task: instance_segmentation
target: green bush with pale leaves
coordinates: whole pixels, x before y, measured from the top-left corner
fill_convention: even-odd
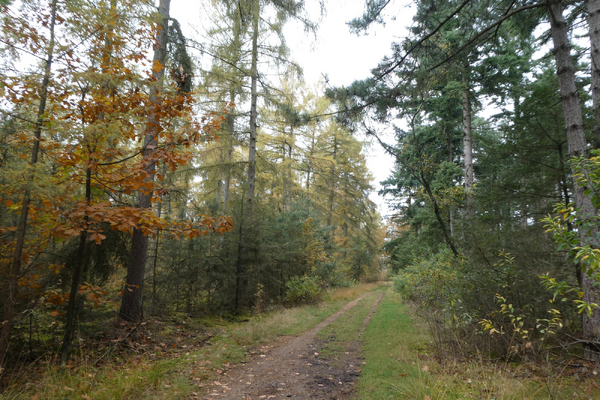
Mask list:
[[[324,286],[322,280],[319,276],[311,276],[305,275],[303,276],[296,276],[290,279],[286,284],[286,302],[293,305],[314,303],[319,301],[324,295]]]

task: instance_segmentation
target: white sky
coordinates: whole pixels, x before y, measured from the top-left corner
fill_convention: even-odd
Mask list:
[[[324,0],[326,9],[316,39],[314,35],[305,33],[300,25],[292,23],[286,26],[285,31],[286,40],[292,52],[291,57],[303,67],[306,82],[311,85],[317,82],[326,74],[329,79],[329,84],[333,86],[346,86],[357,80],[364,79],[370,76],[370,72],[384,56],[391,53],[390,49],[392,42],[401,40],[406,34],[406,27],[411,25],[413,12],[409,7],[411,0],[400,0],[392,1],[384,15],[386,26],[376,25],[368,30],[368,34],[359,37],[350,33],[346,22],[361,16],[364,11],[365,0]],[[388,212],[383,199],[375,193],[380,189],[379,182],[387,178],[390,174],[393,167],[393,159],[382,150],[381,146],[374,144],[368,152],[368,165],[373,175],[376,191],[370,197],[378,206],[381,214],[385,216]],[[199,6],[180,0],[173,0],[171,7],[171,16],[179,20],[185,33],[187,24],[199,25],[195,18],[200,18]],[[307,7],[311,16],[318,17],[319,13],[316,7],[316,0],[307,0]]]

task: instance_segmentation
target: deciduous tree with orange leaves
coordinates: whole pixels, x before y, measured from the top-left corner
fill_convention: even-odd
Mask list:
[[[146,238],[161,231],[173,237],[196,237],[212,232],[224,233],[232,227],[229,219],[201,216],[191,221],[162,219],[153,212],[150,205],[161,200],[163,176],[154,169],[162,164],[170,172],[189,162],[195,155],[195,146],[216,138],[222,118],[216,114],[195,118],[194,98],[180,88],[187,78],[181,65],[165,59],[148,60],[148,53],[161,46],[156,37],[168,33],[163,18],[144,2],[99,1],[92,4],[54,2],[50,4],[33,1],[22,2],[22,7],[5,7],[1,25],[4,60],[10,55],[16,57],[12,64],[3,68],[2,109],[5,122],[2,137],[3,157],[0,169],[2,189],[2,215],[0,272],[3,276],[1,288],[4,309],[0,345],[0,360],[4,360],[15,316],[27,304],[42,298],[57,304],[56,293],[45,293],[44,287],[52,273],[47,263],[47,253],[56,253],[62,242],[78,241],[77,250],[64,259],[63,266],[71,282],[70,290],[64,289],[60,295],[67,306],[62,361],[68,360],[79,294],[90,296],[90,284],[82,285],[81,274],[88,267],[90,247],[100,245],[110,230],[130,233]],[[37,59],[30,68],[24,64],[32,58]],[[127,284],[124,293],[133,292],[132,285]],[[164,74],[165,68],[173,72]]]

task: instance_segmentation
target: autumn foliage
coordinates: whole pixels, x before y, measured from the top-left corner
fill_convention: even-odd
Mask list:
[[[194,110],[195,97],[177,91],[177,81],[156,81],[152,70],[163,67],[148,61],[148,52],[153,48],[157,26],[154,13],[146,4],[133,2],[117,6],[101,2],[97,5],[25,2],[22,9],[5,7],[1,28],[5,52],[14,52],[16,65],[20,66],[32,55],[40,58],[51,79],[41,82],[37,71],[15,73],[10,69],[3,69],[1,96],[4,107],[4,126],[1,138],[2,157],[0,161],[1,196],[0,257],[1,290],[5,304],[14,292],[8,285],[15,247],[16,217],[23,212],[23,196],[29,196],[27,230],[21,260],[22,270],[18,278],[17,308],[40,301],[60,307],[70,298],[66,290],[58,290],[51,284],[53,274],[66,279],[73,265],[82,262],[67,254],[53,264],[49,262],[53,255],[64,252],[70,242],[84,235],[91,245],[100,246],[110,230],[131,233],[135,227],[153,238],[159,233],[172,238],[195,238],[212,232],[221,233],[229,231],[232,227],[230,218],[201,215],[173,220],[162,218],[151,209],[137,208],[134,195],[140,192],[151,195],[151,202],[160,202],[168,190],[163,187],[164,173],[158,172],[155,179],[149,179],[148,163],[169,173],[191,163],[196,156],[195,147],[218,137],[223,111],[196,118]],[[96,307],[107,293],[99,285],[84,283],[77,291]],[[143,137],[149,128],[155,133],[156,146],[150,157],[143,157]],[[31,149],[37,145],[40,155],[34,163],[30,159]],[[41,102],[47,105],[35,120],[36,105]],[[160,96],[151,102],[149,96],[160,85]],[[88,18],[82,24],[79,15],[85,11]],[[59,316],[64,313],[56,308],[49,315]],[[151,107],[154,118],[150,123],[148,117]],[[33,133],[39,128],[39,138]]]
[[[362,279],[376,279],[381,242],[379,216],[368,196],[372,189],[362,143],[332,117],[333,104],[303,82],[296,67],[271,61],[287,53],[279,30],[286,19],[301,10],[285,10],[286,4],[267,4],[263,12],[244,2],[214,5],[233,29],[214,29],[212,42],[194,57],[177,21],[169,15],[169,0],[160,0],[158,9],[143,1],[99,0],[91,3],[26,0],[3,7],[0,23],[0,116],[0,299],[3,307],[0,331],[0,363],[8,367],[45,354],[52,362],[69,366],[76,351],[76,334],[90,335],[94,332],[165,316],[239,315],[292,304],[319,300],[332,286],[347,286]],[[280,77],[259,88],[275,75],[261,69],[268,65],[282,73]],[[247,12],[263,13],[248,20],[239,17]],[[202,57],[208,53],[214,58],[208,68]],[[259,53],[258,36],[269,48]]]

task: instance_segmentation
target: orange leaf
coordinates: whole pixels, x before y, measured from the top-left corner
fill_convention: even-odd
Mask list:
[[[86,297],[89,300],[93,301],[97,301],[99,298],[99,296],[95,293],[88,293]]]

